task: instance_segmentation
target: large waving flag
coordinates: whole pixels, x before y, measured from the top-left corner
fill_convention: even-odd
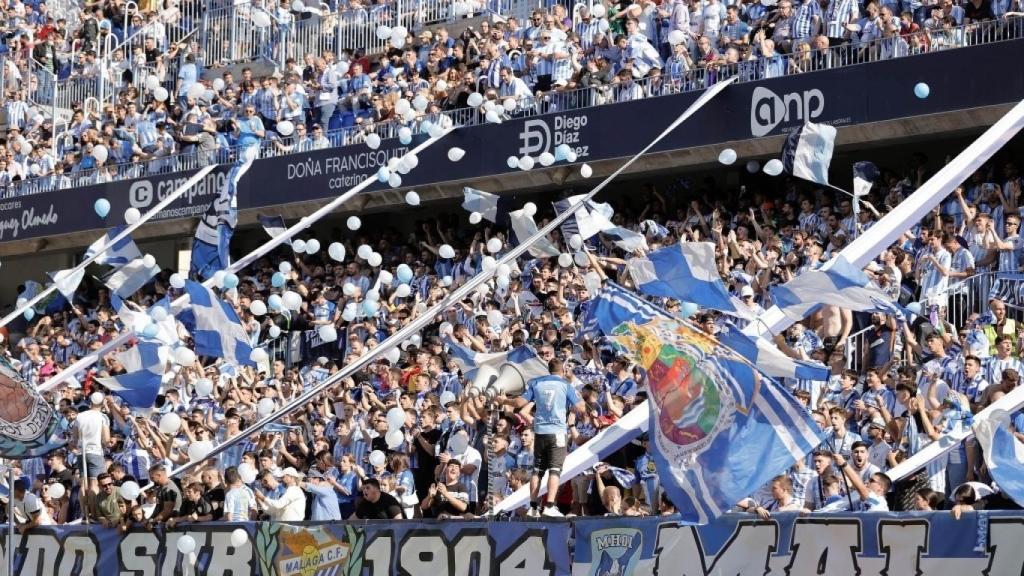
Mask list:
[[[533,217],[525,213],[523,209],[509,212],[510,223],[513,231],[513,236],[517,243],[524,241],[538,232],[538,228]],[[536,258],[557,257],[561,252],[546,238],[542,238],[529,247],[530,254]]]
[[[585,206],[580,208],[561,225],[563,236],[567,239],[578,233],[584,241],[599,233],[607,235],[618,246],[629,253],[647,247],[646,238],[641,234],[625,228],[617,226],[611,221],[614,211],[610,204],[588,201]],[[572,206],[581,202],[586,195],[577,195],[552,203],[556,213],[560,214],[566,211]]]
[[[64,446],[65,442],[59,439],[59,420],[54,409],[39,393],[35,388],[23,379],[19,373],[5,356],[0,355],[0,427],[4,431],[0,436],[0,458],[14,459],[38,457]]]
[[[262,227],[272,239],[286,232],[288,228],[285,221],[284,217],[279,215],[275,216],[270,216],[258,215],[258,219]],[[284,242],[290,246],[291,244],[291,240]]]
[[[191,334],[195,345],[194,351],[198,355],[218,357],[234,365],[255,365],[250,359],[252,348],[248,342],[248,338],[233,307],[228,303],[222,300],[210,289],[197,282],[186,280],[185,293],[190,297],[190,303],[175,315]]]
[[[793,359],[784,353],[776,346],[766,339],[759,336],[750,336],[744,333],[731,323],[727,323],[715,334],[719,341],[742,356],[764,373],[769,376],[780,378],[791,378],[802,380],[827,381],[830,376],[830,370],[826,365]]]
[[[752,493],[774,476],[783,472],[821,443],[823,434],[803,408],[793,397],[761,375],[753,365],[709,336],[680,322],[659,318],[644,324],[626,324],[616,329],[614,339],[647,371],[649,390],[649,433],[651,449],[663,488],[680,512],[682,521],[705,524],[722,515],[737,502]]]
[[[833,153],[837,129],[830,125],[807,122],[788,136],[782,151],[782,162],[785,170],[796,177],[823,185],[828,185],[828,172]]]
[[[901,319],[909,316],[909,312],[896,304],[861,271],[848,262],[843,256],[837,256],[827,268],[807,271],[785,284],[773,288],[771,294],[774,302],[786,316],[798,320],[807,316],[819,303],[861,312],[880,312]]]
[[[609,335],[620,325],[627,322],[643,323],[658,317],[671,318],[670,314],[657,306],[639,297],[630,291],[611,281],[607,281],[588,303],[582,319],[580,335]]]
[[[238,158],[228,174],[226,186],[220,190],[198,223],[192,249],[190,275],[206,279],[211,277],[218,271],[227,268],[230,262],[229,253],[230,241],[237,223],[237,186],[241,178],[248,170],[258,154],[259,146],[247,146],[239,149]]]
[[[169,347],[162,345],[159,341],[139,338],[134,347],[114,355],[126,370],[125,374],[106,377],[98,377],[97,381],[131,406],[139,408],[148,408],[152,407],[158,395],[170,353]]]
[[[545,362],[539,358],[532,347],[525,345],[520,346],[507,352],[485,353],[478,353],[458,343],[450,338],[446,338],[445,342],[449,350],[450,357],[457,365],[465,378],[472,380],[479,368],[486,365],[498,370],[506,363],[516,364],[527,380],[531,378],[548,375],[549,371]]]
[[[98,257],[94,262],[98,264],[119,267],[125,265],[134,260],[143,256],[137,246],[129,235],[123,238]],[[97,240],[86,249],[85,256],[86,260],[99,252],[102,248],[120,234],[127,226],[119,226],[111,229],[102,237]]]
[[[973,430],[983,452],[985,463],[993,479],[1001,491],[1019,505],[1024,506],[1024,444],[1017,440],[1009,428],[1010,422],[1009,415],[1004,411],[996,411],[987,418],[975,418],[973,422]]]
[[[499,210],[499,196],[495,194],[476,189],[469,187],[464,187],[463,191],[464,195],[464,200],[462,204],[462,208],[469,212],[477,212],[485,219],[493,223],[497,223]]]
[[[853,168],[853,209],[854,213],[858,213],[860,209],[860,198],[868,195],[880,173],[877,167],[874,163],[867,161],[859,161],[854,163]]]
[[[715,245],[709,242],[682,242],[652,252],[645,257],[631,259],[626,266],[639,291],[647,295],[669,297],[698,304],[702,307],[720,311],[738,317],[750,320],[754,319],[753,313],[729,293],[719,275],[715,259]]]
[[[159,266],[148,267],[143,258],[137,258],[116,269],[106,276],[103,280],[112,293],[122,298],[128,298],[144,286],[159,273]]]

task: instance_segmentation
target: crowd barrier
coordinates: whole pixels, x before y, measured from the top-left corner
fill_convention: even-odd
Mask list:
[[[16,537],[15,574],[77,576],[117,574],[124,576],[199,574],[210,576],[383,576],[397,573],[412,576],[542,576],[611,576],[642,575],[702,576],[899,575],[960,576],[964,574],[1019,575],[1024,565],[1024,516],[1016,511],[966,513],[956,521],[949,512],[810,515],[783,513],[763,522],[750,515],[729,514],[704,527],[682,525],[668,517],[603,517],[553,521],[428,520],[284,524],[275,522],[180,525],[172,529],[135,527],[121,530],[86,526],[44,527]],[[180,542],[187,535],[195,547]]]

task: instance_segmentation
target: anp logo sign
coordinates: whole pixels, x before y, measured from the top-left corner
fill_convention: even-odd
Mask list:
[[[800,92],[788,93],[780,96],[769,89],[759,86],[754,89],[751,102],[750,125],[752,135],[756,137],[765,136],[780,124],[784,122],[803,122],[811,121],[821,116],[825,105],[824,94],[818,89],[813,89]]]

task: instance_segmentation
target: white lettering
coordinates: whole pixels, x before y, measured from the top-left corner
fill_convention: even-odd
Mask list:
[[[492,576],[491,561],[493,554],[490,540],[485,534],[463,536],[452,546],[454,563],[454,576],[470,576],[474,574],[478,576]],[[475,561],[477,569],[474,573],[470,571]]]
[[[663,524],[659,527],[654,574],[664,576],[706,576],[712,574],[728,574],[732,576],[762,576],[768,571],[768,563],[778,544],[778,526],[773,522],[756,523],[740,521],[731,537],[722,547],[709,566],[697,529],[673,524]]]
[[[135,532],[124,535],[119,545],[120,565],[120,576],[154,576],[157,572],[156,557],[160,544],[156,534],[149,532]]]
[[[988,567],[981,573],[985,576],[995,576],[1024,573],[1024,547],[1020,546],[1024,538],[1024,523],[1019,519],[1004,519],[994,518],[989,520],[989,542],[988,551],[990,555]]]
[[[205,572],[205,576],[247,576],[255,572],[252,562],[253,553],[251,541],[247,540],[245,544],[236,548],[231,543],[231,532],[223,531],[209,532],[209,546],[211,547],[209,563]],[[200,539],[196,533],[192,533],[199,543]]]
[[[857,561],[857,555],[861,548],[860,534],[861,528],[860,522],[856,520],[833,521],[829,520],[798,520],[794,525],[790,547],[791,557],[785,573],[789,576],[816,576],[824,574],[844,574],[855,575],[861,573]]]
[[[441,536],[430,535],[432,536],[414,536],[405,541],[400,548],[400,573],[410,575],[449,574],[449,562],[447,544]]]
[[[921,553],[928,553],[928,525],[926,521],[901,523],[882,521],[879,527],[878,543],[879,551],[886,555],[885,568],[881,571],[881,576],[916,576],[921,574],[920,563]]]

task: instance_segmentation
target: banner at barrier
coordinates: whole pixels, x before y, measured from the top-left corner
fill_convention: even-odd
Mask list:
[[[14,574],[21,576],[173,576],[180,575],[229,576],[387,576],[393,574],[427,575],[477,575],[568,576],[570,524],[494,523],[479,521],[401,521],[316,524],[250,523],[227,523],[178,526],[175,530],[134,528],[123,534],[115,529],[75,526],[37,528],[28,534],[15,536],[17,554]],[[239,547],[232,542],[234,530],[245,529],[249,538]],[[194,541],[194,549],[184,555],[178,545],[186,535]],[[6,575],[8,567],[4,561],[0,575]],[[1,545],[8,546],[5,534]]]
[[[655,153],[784,134],[809,121],[840,126],[869,123],[1016,102],[1024,91],[1024,74],[1006,76],[1004,62],[1024,61],[1024,40],[1015,40],[746,83],[736,83],[722,94],[715,106],[707,106],[694,117],[701,130],[677,130],[651,151]],[[580,162],[594,162],[631,156],[665,127],[657,122],[629,122],[633,118],[673,118],[698,98],[701,92],[692,92],[586,108],[587,94],[574,92],[539,115],[457,130],[442,143],[421,153],[419,167],[403,177],[403,187],[422,187],[509,173],[508,157],[552,153],[561,143],[574,147]],[[133,207],[145,212],[195,172],[154,173],[131,180],[0,199],[0,243],[101,228],[121,223],[124,211]],[[426,136],[418,135],[405,147],[396,139],[387,139],[377,151],[358,144],[257,160],[238,189],[238,209],[243,210],[333,198],[373,174],[390,159],[401,156]],[[156,217],[156,221],[200,216],[226,180],[228,166],[220,166]],[[88,208],[102,197],[111,203],[110,217],[102,219]],[[471,152],[465,161],[454,163],[447,159],[447,150],[454,145]],[[964,86],[965,78],[1001,78],[1001,82],[986,82],[983,90]],[[929,83],[931,94],[926,100],[913,97],[914,84],[923,81]],[[869,86],[872,91],[850,90],[851,86]],[[386,185],[375,183],[370,191],[387,189]]]
[[[140,526],[127,531],[83,526],[42,527],[16,537],[16,576],[191,576],[383,576],[393,574],[416,576],[649,576],[809,576],[814,575],[907,576],[1018,575],[1024,568],[1024,515],[1019,511],[966,512],[958,521],[947,511],[930,513],[877,513],[803,516],[788,512],[764,521],[747,514],[729,514],[704,527],[685,526],[667,517],[604,517],[551,521],[490,521],[476,520],[310,523],[211,523],[150,531]],[[194,542],[183,554],[180,545],[186,535]],[[235,540],[239,528],[247,533],[244,541]],[[0,576],[8,574],[5,561]],[[5,533],[0,545],[8,546]]]
[[[998,273],[994,278],[988,295],[988,299],[998,299],[1008,306],[1020,309],[1024,309],[1024,274],[1020,273]],[[987,303],[984,309],[987,309]]]

